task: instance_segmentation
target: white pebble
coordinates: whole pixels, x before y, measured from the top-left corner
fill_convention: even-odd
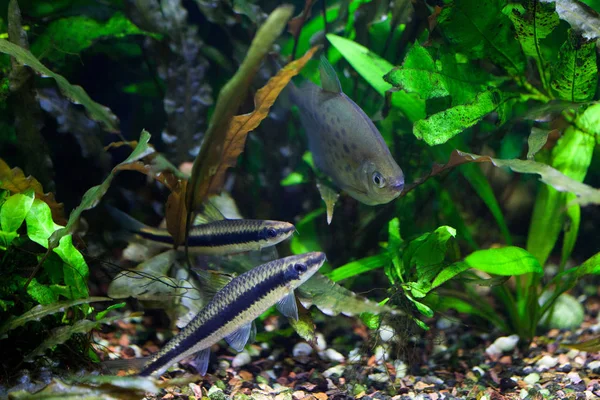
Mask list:
[[[349,352],[348,357],[348,363],[357,363],[361,361],[361,349],[359,348],[355,348]]]
[[[340,363],[345,361],[345,357],[340,353],[334,349],[330,348],[323,352],[320,352],[319,355],[325,360],[336,362]]]
[[[597,361],[592,361],[587,364],[586,367],[588,369],[592,370],[592,371],[597,369],[600,368],[600,361],[596,360]]]
[[[543,357],[536,362],[536,365],[537,369],[541,371],[549,369],[555,367],[558,363],[558,359],[550,356],[548,355],[544,355]]]
[[[524,381],[528,384],[532,386],[536,384],[540,379],[540,375],[536,373],[531,373],[524,378]]]
[[[520,389],[522,390],[519,393],[519,397],[522,399],[524,399],[528,397],[529,395],[528,390],[524,389]]]
[[[504,352],[512,351],[516,346],[519,341],[519,336],[517,335],[510,335],[512,336],[504,337],[500,337],[495,340],[493,344],[501,351]]]
[[[295,345],[293,349],[293,357],[297,358],[298,357],[306,357],[313,353],[313,349],[308,343],[304,342],[300,342]]]
[[[485,372],[481,367],[477,366],[476,366],[472,368],[473,373],[474,372],[477,372],[479,375],[481,377],[485,375]]]
[[[338,376],[342,376],[344,372],[346,366],[339,364],[328,369],[323,372],[323,376],[326,378],[330,378],[332,375],[337,374]]]
[[[251,362],[251,358],[250,354],[246,351],[242,351],[236,355],[232,361],[232,367],[237,368],[248,364]]]
[[[408,367],[406,363],[401,360],[395,360],[393,364],[396,371],[396,379],[400,379],[405,377],[407,375]]]
[[[382,325],[379,329],[379,335],[383,342],[387,342],[391,340],[395,335],[395,330],[390,326],[386,325]]]
[[[378,364],[380,364],[388,360],[389,359],[389,355],[386,349],[382,346],[377,346],[375,350],[375,359]]]
[[[315,338],[316,336],[316,346],[319,351],[324,351],[327,347],[327,343],[323,334],[319,332],[320,333],[316,333]]]
[[[576,384],[580,383],[582,380],[578,373],[573,371],[573,372],[568,373],[567,376],[570,379],[571,383]]]
[[[383,383],[388,381],[389,379],[389,377],[387,373],[382,373],[384,372],[380,373],[368,374],[368,379],[375,382]]]

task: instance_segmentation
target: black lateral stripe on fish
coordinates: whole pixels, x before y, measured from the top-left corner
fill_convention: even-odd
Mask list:
[[[188,246],[195,252],[205,254],[227,254],[255,250],[275,245],[291,236],[295,230],[294,225],[287,222],[267,220],[224,219],[193,226],[190,231]],[[166,229],[154,228],[145,225],[117,209],[107,207],[112,216],[126,229],[146,239],[161,243],[172,245],[173,239]]]
[[[371,120],[355,102],[343,93],[335,71],[326,58],[322,56],[320,70],[322,88],[308,81],[297,87],[290,81],[289,88],[290,98],[299,107],[302,124],[308,139],[309,148],[316,166],[333,180],[336,186],[363,203],[370,205],[385,204],[399,196],[404,186],[404,174],[393,158],[383,138]]]
[[[223,338],[236,350],[241,351],[251,334],[252,322],[272,305],[279,302],[278,307],[285,316],[297,318],[296,302],[293,291],[315,273],[325,261],[325,253],[314,252],[301,255],[287,257],[263,264],[235,278],[220,290],[214,297],[184,329],[169,342],[165,346],[160,352],[153,356],[140,373],[141,376],[160,375],[173,364],[195,353],[199,354],[197,361],[199,372],[204,375],[208,366],[210,346]]]

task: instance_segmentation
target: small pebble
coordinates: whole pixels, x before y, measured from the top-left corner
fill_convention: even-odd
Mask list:
[[[499,355],[505,352],[512,351],[516,346],[519,340],[519,335],[512,335],[505,337],[500,337],[495,340],[493,344],[486,348],[486,353],[490,355]]]
[[[579,384],[582,380],[578,373],[576,372],[571,372],[567,374],[567,376],[571,382],[571,383],[575,384]]]
[[[504,377],[506,378],[501,378],[500,383],[499,385],[501,390],[504,391],[510,389],[512,389],[517,386],[517,382],[514,380],[510,378],[508,378]]]
[[[348,363],[357,363],[361,361],[361,350],[360,348],[356,348],[352,350],[351,350],[348,355]]]
[[[587,364],[586,367],[588,369],[592,370],[592,372],[598,372],[598,371],[600,368],[600,361],[598,360],[594,361],[592,361]]]
[[[295,345],[292,352],[294,358],[295,357],[306,357],[310,355],[313,351],[313,349],[308,343],[304,342],[300,342]]]
[[[237,368],[248,364],[251,362],[251,358],[250,354],[246,351],[242,351],[235,356],[231,363],[232,367]]]
[[[528,384],[532,386],[536,384],[540,379],[540,375],[536,373],[531,373],[524,378],[524,381]]]
[[[566,364],[561,365],[556,368],[557,373],[558,372],[561,372],[566,373],[571,372],[572,368],[571,364],[570,363],[566,363]]]
[[[481,377],[485,375],[485,372],[481,367],[477,366],[472,368],[472,371],[476,372]]]
[[[536,362],[536,366],[539,371],[543,371],[552,368],[556,366],[558,362],[558,359],[554,357],[548,355],[544,355],[543,357]]]
[[[384,383],[389,381],[389,376],[387,373],[382,372],[380,373],[369,374],[368,376],[368,379],[374,382]]]
[[[425,382],[428,383],[437,385],[441,385],[445,383],[444,382],[441,378],[434,376],[426,376],[424,379]]]
[[[382,325],[379,330],[379,335],[383,342],[387,342],[391,340],[395,335],[395,330],[390,326],[386,325]]]
[[[340,363],[345,361],[345,357],[340,353],[334,349],[330,348],[323,352],[320,352],[319,355],[324,359],[329,361],[338,362]]]
[[[380,364],[389,359],[389,355],[386,349],[382,346],[377,346],[375,350],[375,354],[374,354],[376,362]]]
[[[436,328],[440,330],[445,330],[451,328],[454,324],[454,322],[448,318],[442,317],[436,322]]]
[[[319,351],[324,351],[327,347],[327,343],[325,338],[323,334],[319,332],[315,335],[316,337],[316,346]]]
[[[341,377],[343,374],[345,370],[345,366],[340,364],[337,365],[332,367],[324,371],[322,375],[326,378],[330,378],[331,376],[335,374]]]
[[[396,379],[400,379],[404,378],[407,374],[408,368],[407,364],[401,360],[395,360],[393,364],[396,371]]]

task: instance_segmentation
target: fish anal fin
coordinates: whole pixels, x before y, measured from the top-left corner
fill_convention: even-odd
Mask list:
[[[342,88],[336,73],[334,69],[325,56],[321,54],[320,64],[319,71],[320,69],[321,84],[324,91],[338,94],[342,92]]]
[[[225,337],[226,342],[233,348],[238,352],[240,352],[243,350],[251,335],[252,327],[252,322],[247,324],[243,325],[235,331]]]
[[[294,293],[292,290],[290,293],[284,297],[278,302],[277,307],[280,313],[287,317],[287,318],[291,318],[298,321],[298,310]]]
[[[190,364],[197,370],[198,374],[202,375],[202,376],[206,375],[208,369],[210,358],[210,348],[206,348],[197,352],[194,358]]]

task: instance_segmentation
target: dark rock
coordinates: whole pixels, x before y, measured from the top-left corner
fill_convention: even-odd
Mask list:
[[[502,392],[503,391],[508,390],[513,388],[517,386],[517,382],[516,382],[510,378],[501,378],[499,386]]]
[[[572,366],[568,363],[565,364],[560,366],[559,365],[556,369],[557,372],[561,372],[566,373],[571,372],[572,368]]]

